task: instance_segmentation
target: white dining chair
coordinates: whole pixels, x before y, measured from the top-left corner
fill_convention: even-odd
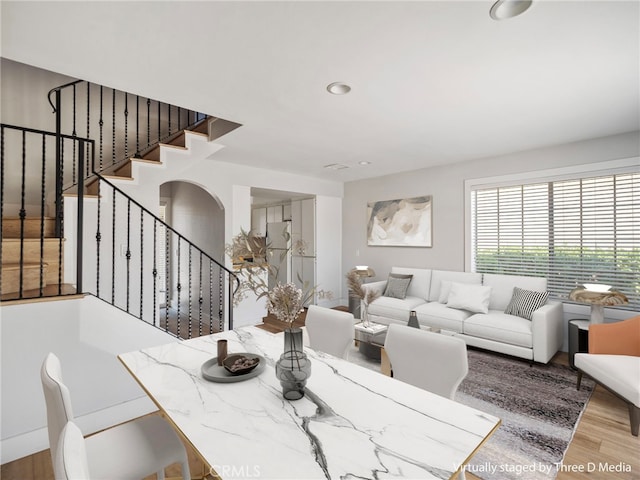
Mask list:
[[[324,352],[340,358],[346,358],[349,347],[354,340],[354,326],[355,322],[353,314],[338,310],[321,307],[311,304],[308,308],[305,321],[306,330],[309,338],[309,345],[312,349]]]
[[[53,465],[55,480],[90,480],[90,476],[85,441],[81,431],[74,423],[70,421],[63,428],[58,441],[58,448]]]
[[[159,480],[164,479],[164,468],[175,463],[181,464],[182,479],[190,480],[190,474],[187,453],[183,443],[170,425],[160,415],[148,415],[102,431],[86,438],[86,454],[91,479],[124,479],[142,478],[156,473]],[[60,361],[53,353],[49,353],[42,364],[41,378],[46,404],[49,439],[52,460],[55,465],[59,447],[58,443],[62,432],[67,423],[74,420],[70,392],[63,382]]]
[[[453,400],[458,387],[468,372],[468,362],[466,344],[462,339],[396,324],[391,324],[388,329],[384,347],[390,361],[393,377],[397,379]]]

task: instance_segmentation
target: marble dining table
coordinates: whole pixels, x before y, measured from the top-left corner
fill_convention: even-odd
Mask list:
[[[174,426],[188,441],[217,476],[223,479],[257,478],[266,480],[345,479],[433,479],[452,479],[500,424],[500,419],[342,359],[306,348],[313,367],[303,398],[293,401],[286,400],[275,374],[275,363],[283,350],[283,335],[270,333],[257,327],[245,327],[211,335],[149,348],[119,355],[119,359]],[[262,355],[267,364],[259,375],[236,383],[219,383],[203,379],[200,366],[217,355],[218,339],[228,339],[228,354],[247,352]]]

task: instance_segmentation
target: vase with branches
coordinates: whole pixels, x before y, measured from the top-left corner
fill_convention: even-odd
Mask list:
[[[351,270],[346,274],[348,288],[351,296],[360,300],[362,305],[361,320],[363,326],[369,326],[370,324],[368,314],[369,305],[375,300],[380,297],[381,293],[378,290],[370,288],[368,289],[363,286],[362,278],[356,270]]]
[[[294,322],[304,310],[304,307],[312,302],[315,295],[319,298],[331,298],[331,292],[319,290],[298,278],[301,288],[292,282],[282,283],[278,280],[270,288],[268,278],[277,279],[279,269],[291,248],[298,252],[304,251],[304,243],[300,241],[292,243],[288,231],[283,232],[284,239],[290,247],[276,254],[270,249],[264,238],[253,236],[243,230],[235,236],[231,244],[227,246],[227,254],[231,257],[241,283],[233,297],[235,307],[251,293],[255,295],[256,299],[265,298],[268,312],[286,325],[284,332],[284,352],[276,363],[276,375],[280,381],[285,398],[293,400],[303,397],[307,379],[311,372],[311,363],[304,352],[302,330],[293,326]],[[272,257],[277,254],[279,259]]]

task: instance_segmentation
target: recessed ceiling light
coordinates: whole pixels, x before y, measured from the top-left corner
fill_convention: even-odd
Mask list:
[[[369,165],[372,163],[368,161],[358,161],[359,165],[366,166],[364,165]]]
[[[327,91],[332,94],[337,95],[343,95],[348,93],[351,91],[351,87],[348,85],[342,82],[336,82],[329,84],[327,87]]]
[[[329,165],[325,165],[324,168],[332,170],[338,170],[350,168],[346,165],[340,164],[327,164]]]
[[[523,13],[530,8],[532,4],[532,0],[499,0],[491,7],[490,16],[495,20],[501,20],[515,17]]]

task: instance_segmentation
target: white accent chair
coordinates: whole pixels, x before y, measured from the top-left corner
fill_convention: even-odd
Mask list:
[[[574,361],[578,371],[577,388],[579,391],[583,372],[622,400],[628,405],[631,434],[638,437],[640,429],[640,315],[620,322],[597,324],[590,324],[588,353],[576,353]]]
[[[175,431],[164,419],[157,415],[149,415],[105,430],[90,436],[85,441],[90,478],[103,479],[142,478],[156,473],[159,480],[164,479],[164,468],[175,463],[181,464],[182,478],[186,480],[191,479],[186,449]],[[49,439],[53,464],[55,465],[59,448],[59,440],[63,430],[67,423],[74,420],[70,392],[63,382],[60,361],[53,353],[49,353],[43,363],[41,370],[41,379],[46,403]]]
[[[90,476],[85,441],[81,431],[73,422],[68,422],[62,430],[58,443],[58,450],[53,464],[55,480],[90,480]]]
[[[402,381],[439,395],[453,400],[458,387],[468,372],[468,362],[466,344],[462,339],[406,326],[391,324],[388,330],[384,347],[390,361],[393,377]]]
[[[346,358],[349,347],[354,340],[354,326],[355,322],[353,314],[347,312],[321,307],[311,304],[308,308],[305,321],[306,330],[309,337],[309,345],[312,349],[324,352],[340,358]]]

